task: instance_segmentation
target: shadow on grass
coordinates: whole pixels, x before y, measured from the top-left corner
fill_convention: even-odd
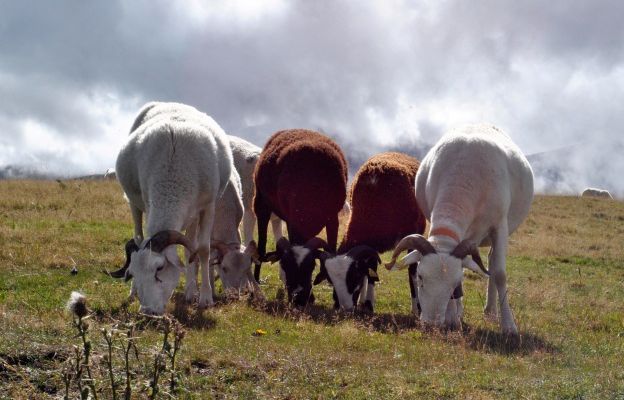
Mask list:
[[[194,329],[204,330],[213,329],[216,325],[216,320],[207,314],[206,309],[197,308],[197,304],[193,303],[188,303],[185,299],[183,293],[174,293],[171,299],[174,305],[174,309],[172,314],[184,327]],[[216,306],[221,305],[218,302]]]
[[[474,350],[485,351],[509,355],[514,354],[527,355],[534,352],[557,353],[560,351],[555,345],[536,335],[522,331],[518,336],[504,334],[502,332],[484,328],[474,328],[467,324],[463,324],[462,334],[468,347]]]
[[[297,321],[306,320],[331,326],[336,325],[346,320],[352,320],[361,329],[387,334],[397,334],[409,331],[419,331],[433,338],[437,338],[452,344],[464,345],[474,350],[491,352],[510,355],[515,354],[526,355],[536,352],[557,353],[559,349],[539,336],[529,333],[522,333],[518,336],[507,335],[498,331],[482,328],[476,328],[464,323],[460,331],[442,330],[427,327],[420,322],[417,317],[410,314],[380,313],[372,313],[364,311],[346,312],[315,305],[308,305],[303,308],[295,308],[283,301],[275,300],[262,303],[255,303],[251,306],[257,310],[273,316]]]

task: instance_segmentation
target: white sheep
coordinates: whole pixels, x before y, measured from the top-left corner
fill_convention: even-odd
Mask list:
[[[233,157],[234,165],[240,177],[242,188],[242,193],[244,209],[243,222],[243,239],[246,244],[250,243],[253,239],[253,234],[256,222],[256,217],[253,211],[253,200],[255,192],[255,187],[253,179],[253,173],[262,149],[259,147],[241,138],[232,135],[228,135]],[[272,213],[270,218],[275,241],[276,242],[283,236],[282,229],[282,221]]]
[[[603,189],[593,188],[585,188],[581,194],[581,197],[596,197],[600,198],[613,199],[613,198],[609,191]]]
[[[167,112],[172,103],[150,103],[143,108],[137,117],[127,141],[120,151],[116,164],[117,177],[128,199],[135,227],[135,237],[141,248],[133,253],[125,276],[134,278],[131,295],[138,295],[142,312],[161,314],[178,281],[182,264],[172,244],[183,244],[190,253],[189,262],[193,262],[198,253],[202,276],[199,306],[213,305],[213,275],[209,266],[211,236],[215,217],[215,206],[230,181],[233,165],[231,150],[227,136],[213,119],[189,106],[185,106],[185,112]],[[143,240],[142,215],[145,211],[147,239]],[[193,298],[192,287],[187,284],[186,299]],[[146,113],[154,110],[153,116],[144,120]],[[188,236],[179,233],[190,228]]]
[[[527,215],[533,198],[533,175],[529,163],[516,145],[503,133],[493,126],[477,125],[454,131],[442,137],[428,153],[421,164],[416,177],[416,197],[426,217],[430,222],[429,240],[420,235],[410,235],[401,240],[395,249],[392,260],[386,267],[391,268],[400,252],[406,249],[416,249],[402,260],[409,265],[419,261],[415,282],[418,289],[418,298],[422,309],[421,320],[437,325],[458,323],[456,318],[461,315],[461,301],[448,300],[455,288],[460,287],[463,277],[462,266],[477,272],[484,269],[477,246],[491,245],[488,260],[490,276],[485,314],[496,317],[496,298],[498,293],[501,327],[504,333],[517,334],[517,329],[508,300],[506,281],[506,258],[509,235],[517,228]]]
[[[227,186],[223,194],[217,201],[215,209],[215,218],[211,240],[211,245],[213,252],[215,262],[210,264],[217,266],[224,289],[240,290],[249,285],[252,289],[254,294],[260,298],[263,297],[259,286],[253,276],[251,269],[252,261],[258,262],[257,244],[252,240],[246,245],[242,245],[239,229],[240,222],[243,217],[243,210],[241,180],[237,171],[233,169]],[[187,294],[196,291],[197,263],[191,263],[187,271]],[[193,225],[192,229],[197,228]]]

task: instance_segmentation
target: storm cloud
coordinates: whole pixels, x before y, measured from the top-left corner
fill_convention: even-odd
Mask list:
[[[261,146],[274,130],[293,127],[318,129],[337,139],[357,160],[388,148],[426,149],[451,127],[467,123],[490,122],[504,129],[528,155],[572,145],[577,151],[545,153],[538,166],[550,163],[563,169],[556,187],[541,174],[536,181],[540,191],[576,192],[586,186],[600,185],[624,197],[621,127],[624,122],[624,29],[619,17],[624,14],[624,3],[613,1],[476,1],[292,2],[275,0],[214,2],[186,1],[81,2],[77,0],[52,2],[26,1],[1,3],[0,10],[0,166],[21,165],[60,175],[99,173],[112,166],[137,110],[148,100],[176,101],[190,104],[214,117],[228,133],[241,135]]]

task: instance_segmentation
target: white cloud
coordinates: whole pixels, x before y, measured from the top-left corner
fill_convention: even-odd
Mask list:
[[[624,118],[619,106],[624,101],[624,27],[620,21],[624,4],[616,1],[524,2],[482,0],[473,2],[396,0],[358,3],[342,1],[288,2],[284,0],[211,2],[193,1],[152,1],[89,3],[62,2],[44,3],[27,0],[0,4],[0,37],[9,38],[0,42],[0,98],[11,99],[0,107],[0,165],[39,161],[59,173],[91,173],[110,167],[135,113],[143,102],[153,100],[178,101],[191,104],[213,116],[229,132],[239,134],[261,145],[274,130],[292,127],[320,129],[361,153],[371,154],[385,146],[396,146],[407,140],[414,147],[431,145],[446,129],[466,123],[491,122],[506,130],[526,153],[538,152],[593,138],[592,154],[604,152],[605,146],[593,145],[617,140]],[[621,181],[606,183],[624,188]]]

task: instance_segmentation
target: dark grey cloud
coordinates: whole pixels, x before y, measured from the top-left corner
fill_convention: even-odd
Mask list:
[[[582,142],[597,159],[619,138],[624,116],[619,110],[624,98],[624,29],[618,18],[624,13],[624,3],[613,1],[473,1],[400,1],[359,3],[342,1],[291,2],[276,0],[261,2],[138,1],[74,2],[3,2],[0,7],[0,98],[6,99],[0,107],[0,165],[38,163],[54,173],[89,173],[101,171],[112,165],[136,110],[147,100],[178,101],[191,104],[213,116],[229,132],[246,137],[261,145],[274,130],[290,127],[315,128],[337,138],[357,160],[385,148],[425,149],[450,127],[462,124],[489,121],[505,129],[527,154]],[[588,175],[582,184],[591,183],[592,160],[578,157],[560,190],[575,191],[580,182],[567,181],[578,174]],[[598,183],[624,195],[624,183],[610,178]],[[609,154],[614,160],[622,155]]]

